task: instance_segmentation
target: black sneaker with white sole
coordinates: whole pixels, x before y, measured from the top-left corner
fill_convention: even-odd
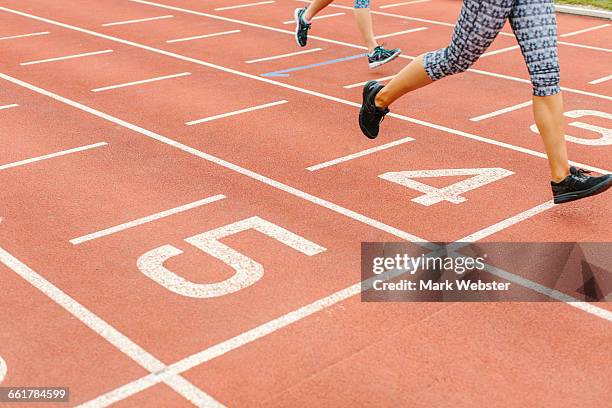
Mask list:
[[[401,53],[401,49],[397,48],[393,49],[386,49],[382,46],[378,46],[371,52],[373,53],[368,54],[368,58],[369,68],[372,69],[380,66],[392,61],[398,57]]]
[[[294,16],[296,25],[295,32],[295,38],[298,45],[302,47],[306,46],[307,42],[308,31],[311,27],[311,24],[307,23],[304,18],[304,15],[306,11],[306,8],[299,8],[294,10]]]
[[[371,139],[375,139],[378,135],[379,131],[379,126],[385,115],[389,113],[389,108],[382,109],[375,106],[375,100],[376,96],[384,86],[376,81],[368,81],[363,88],[363,100],[359,116],[359,124],[361,129],[365,136]]]
[[[571,166],[570,173],[565,179],[558,183],[552,182],[551,183],[555,204],[559,204],[573,201],[602,193],[612,186],[612,175],[606,175],[597,177],[586,175],[592,172],[585,170]]]

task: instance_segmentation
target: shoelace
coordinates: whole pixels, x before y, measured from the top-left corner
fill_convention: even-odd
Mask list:
[[[584,181],[585,180],[589,177],[587,175],[592,173],[592,171],[587,170],[579,168],[576,168],[577,172],[577,174],[574,174],[574,176]]]

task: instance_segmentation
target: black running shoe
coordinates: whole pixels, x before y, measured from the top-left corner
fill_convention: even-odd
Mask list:
[[[295,38],[297,43],[300,47],[304,47],[307,43],[307,39],[308,31],[311,27],[311,24],[306,23],[304,17],[303,17],[306,11],[306,8],[299,8],[294,10],[294,16],[296,24],[295,33]]]
[[[392,61],[396,58],[401,54],[401,49],[398,48],[389,50],[384,48],[383,46],[378,46],[371,52],[373,53],[368,54],[368,58],[369,68],[372,69],[380,66]]]
[[[359,124],[364,135],[371,139],[375,139],[378,135],[379,131],[379,126],[385,115],[389,113],[389,108],[381,109],[375,106],[375,98],[378,93],[384,86],[376,81],[368,81],[363,88],[363,101],[359,116]]]
[[[556,183],[551,181],[551,185],[554,197],[554,203],[559,204],[568,202],[599,194],[612,187],[612,175],[608,175],[597,177],[585,175],[592,172],[571,166],[570,173],[563,181]]]

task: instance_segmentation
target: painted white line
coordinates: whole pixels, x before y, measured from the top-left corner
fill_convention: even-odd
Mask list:
[[[176,214],[183,212],[208,204],[225,199],[224,195],[220,194],[167,210],[131,221],[96,232],[72,239],[69,242],[74,245],[77,245],[100,238],[138,226]]]
[[[534,216],[552,208],[556,206],[555,205],[552,200],[542,204],[492,225],[471,234],[458,240],[459,243],[464,242],[476,242],[495,234],[510,227],[526,220]]]
[[[597,84],[605,82],[611,79],[612,79],[612,75],[608,75],[608,76],[601,78],[593,80],[594,81],[589,82],[589,84]]]
[[[561,35],[559,36],[563,38],[573,36],[580,34],[597,30],[608,27],[612,24],[604,24],[596,26],[592,27],[567,33]]]
[[[225,7],[215,8],[214,11],[221,11],[235,9],[263,5],[275,3],[275,1],[273,0],[269,0],[271,1],[264,1],[260,2],[243,4],[239,5],[229,6]]]
[[[407,5],[421,3],[428,2],[432,0],[411,0],[413,1],[408,1],[400,3],[385,5],[377,7],[380,9],[385,9],[397,7]]]
[[[174,43],[194,40],[207,38],[226,35],[237,33],[241,33],[241,30],[228,30],[230,31],[226,31],[208,34],[188,37],[169,40],[166,41],[166,43]]]
[[[191,121],[184,123],[189,126],[190,126],[211,121],[231,116],[239,115],[240,114],[258,110],[267,108],[288,103],[288,100],[283,100],[243,109],[214,116],[196,120]]]
[[[310,90],[289,84],[247,73],[176,53],[163,50],[142,44],[63,23],[0,6],[0,10],[19,15],[93,36],[128,45],[155,53],[215,69],[224,72],[266,83],[346,105],[360,108],[361,104],[319,92]],[[546,154],[541,152],[476,135],[406,116],[390,113],[388,116],[430,128],[436,129],[453,135],[483,142],[489,144],[520,152],[547,160]],[[65,101],[69,100],[4,74],[0,74],[0,77],[19,84],[25,87],[31,87],[39,92],[47,92],[46,95]],[[573,165],[604,174],[610,173],[610,171],[581,163],[571,162]],[[612,100],[612,97],[592,93],[603,99]],[[143,4],[151,4],[144,0],[130,0],[130,1]],[[201,154],[198,150],[192,149],[195,155]],[[530,83],[530,81],[516,78],[522,82]],[[575,90],[580,93],[591,94],[587,92]],[[287,30],[275,29],[283,32]],[[92,108],[83,107],[84,110]]]
[[[15,39],[22,38],[30,37],[34,36],[47,35],[51,33],[46,31],[45,31],[43,32],[38,32],[26,34],[9,36],[5,37],[0,37],[0,41],[5,40]]]
[[[307,201],[337,213],[406,241],[417,243],[427,248],[436,247],[421,238],[336,204],[305,192],[217,157],[156,133],[77,102],[0,72],[0,78],[80,110],[158,141],[187,153],[223,167]]]
[[[21,66],[24,66],[49,62],[65,60],[84,57],[102,54],[111,53],[114,51],[112,50],[104,50],[100,51],[86,53],[59,57],[53,58],[20,63]]]
[[[429,29],[426,27],[417,27],[417,28],[391,33],[380,35],[373,37],[376,39],[382,39],[391,37],[408,33],[423,31]]]
[[[10,104],[8,105],[0,106],[0,110],[8,109],[16,107],[20,107],[19,106],[18,104]]]
[[[555,4],[555,8],[557,12],[563,13],[574,14],[582,16],[588,16],[601,18],[605,19],[612,20],[612,11],[608,11],[600,9],[595,8],[577,7],[572,6],[560,5]]]
[[[98,143],[92,144],[71,149],[61,151],[45,155],[23,160],[11,163],[0,165],[0,170],[4,170],[44,160],[63,156],[96,148],[108,145],[106,142],[100,142]]]
[[[245,63],[249,64],[266,61],[273,60],[299,55],[320,51],[323,49],[321,48],[312,48],[314,49],[309,49],[307,50],[290,53],[279,55],[261,58],[256,59],[247,61]]]
[[[0,246],[0,262],[37,289],[85,325],[144,368],[150,372],[154,373],[165,369],[167,366],[122,333],[71,297],[2,248]],[[171,376],[164,379],[165,383],[181,395],[198,406],[203,406],[220,407],[224,406],[180,376]]]
[[[164,15],[162,16],[161,16],[149,18],[138,19],[114,22],[102,24],[103,27],[114,26],[131,24],[136,23],[146,22],[159,20],[172,18],[175,16],[171,15]]]
[[[397,146],[401,145],[414,140],[416,140],[410,137],[406,137],[401,139],[368,149],[332,160],[308,167],[307,166],[307,170],[311,171],[315,171],[348,161],[375,153],[384,150]]]
[[[362,87],[369,81],[363,81],[361,82],[352,84],[344,86],[343,88],[348,89],[350,89],[358,87]],[[392,76],[388,76],[376,79],[376,81],[381,82],[389,80],[395,77],[395,75],[390,75]]]
[[[590,46],[582,44],[568,42],[562,41],[558,41],[558,44],[563,45],[571,46],[575,47],[588,49],[593,50],[600,51],[608,53],[612,52],[612,49]]]
[[[192,74],[188,72],[184,72],[182,73],[176,74],[158,77],[137,81],[126,83],[109,86],[93,89],[90,91],[95,92],[100,92],[120,88],[126,87],[153,82],[161,81],[162,80],[188,76]]]
[[[149,371],[163,370],[166,366],[123,334],[103,320],[17,259],[0,247],[0,262],[6,266],[87,326],[133,360]],[[215,406],[222,406],[213,399],[182,378],[174,376],[167,384],[176,391],[194,403],[208,403]]]
[[[502,109],[475,117],[471,118],[470,121],[476,122],[480,121],[497,116],[510,112],[532,105],[532,101],[529,101],[518,104]]]
[[[340,13],[335,13],[331,14],[321,15],[313,17],[312,20],[319,20],[328,18],[333,17],[345,15],[345,13],[343,12],[338,12]],[[286,21],[285,21],[281,24],[287,25],[291,24],[295,24],[295,20],[288,20]]]
[[[144,0],[128,0],[131,2],[142,4],[146,4],[151,6],[210,18],[263,29],[287,34],[293,36],[295,32],[274,27],[267,26],[226,17],[200,12],[193,10],[162,4]],[[36,19],[41,19],[52,24],[63,26],[67,26],[74,30],[85,32],[97,36],[101,36],[102,34],[83,29],[65,24],[31,15],[3,7],[0,7],[0,9],[27,16]],[[525,83],[531,84],[530,80],[471,68],[467,70],[473,73]],[[367,47],[321,37],[309,36],[310,39],[314,39],[330,43],[341,45],[357,49],[367,50]],[[612,100],[612,96],[603,95],[570,88],[562,87],[565,92],[576,93],[590,96],[601,99]],[[331,4],[330,7],[338,7],[352,10],[352,7]],[[399,58],[412,59],[416,58],[406,55],[400,55]],[[113,40],[119,42],[126,41],[114,37]],[[153,52],[158,52],[163,53],[163,50],[157,50]],[[137,45],[142,48],[146,47],[141,44]],[[154,49],[152,47],[148,47],[149,51]],[[183,60],[188,57],[181,56]],[[432,22],[429,20],[423,20],[426,22]],[[507,35],[515,36],[511,33]],[[385,15],[389,13],[381,13]],[[281,83],[273,81],[277,84]],[[455,26],[451,23],[450,26]],[[420,21],[420,19],[415,20]]]
[[[481,55],[481,58],[490,56],[495,55],[520,48],[520,46],[519,45],[515,45],[513,46],[512,46],[496,50],[488,52],[485,52],[485,53]]]

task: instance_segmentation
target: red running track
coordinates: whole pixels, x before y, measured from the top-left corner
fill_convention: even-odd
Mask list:
[[[521,303],[360,303],[360,243],[370,241],[611,241],[610,200],[605,196],[559,207],[551,206],[546,163],[529,107],[530,83],[515,41],[507,28],[472,70],[401,99],[376,142],[363,139],[356,122],[361,82],[393,75],[414,55],[446,44],[461,2],[436,0],[385,8],[400,0],[382,0],[373,5],[375,29],[391,45],[401,47],[407,57],[371,72],[362,58],[287,72],[289,77],[261,75],[362,54],[348,0],[337,2],[323,14],[344,13],[315,22],[307,54],[283,56],[297,52],[288,21],[300,2],[284,0],[231,9],[226,8],[260,1],[234,0],[82,1],[77,5],[48,0],[3,0],[0,4],[1,93],[3,202],[0,259],[3,293],[0,302],[0,381],[3,386],[70,386],[72,406],[316,406],[548,406],[605,405],[610,387],[610,308],[607,304]],[[610,28],[604,20],[559,14],[560,51],[571,157],[578,164],[602,172],[612,168],[610,51]],[[215,297],[197,298],[203,289],[182,292],[169,281],[157,282],[147,275],[157,264],[144,256],[174,253],[164,265],[187,282],[221,282],[235,273],[226,263],[205,254],[186,239],[214,230],[224,234],[223,244],[260,264],[265,274],[251,286]],[[462,194],[463,202],[418,203],[422,193],[380,177],[389,172],[496,168],[504,177]],[[465,176],[428,178],[426,183],[440,188],[464,180]],[[275,239],[252,229],[259,224]],[[64,60],[55,58],[96,53]]]

